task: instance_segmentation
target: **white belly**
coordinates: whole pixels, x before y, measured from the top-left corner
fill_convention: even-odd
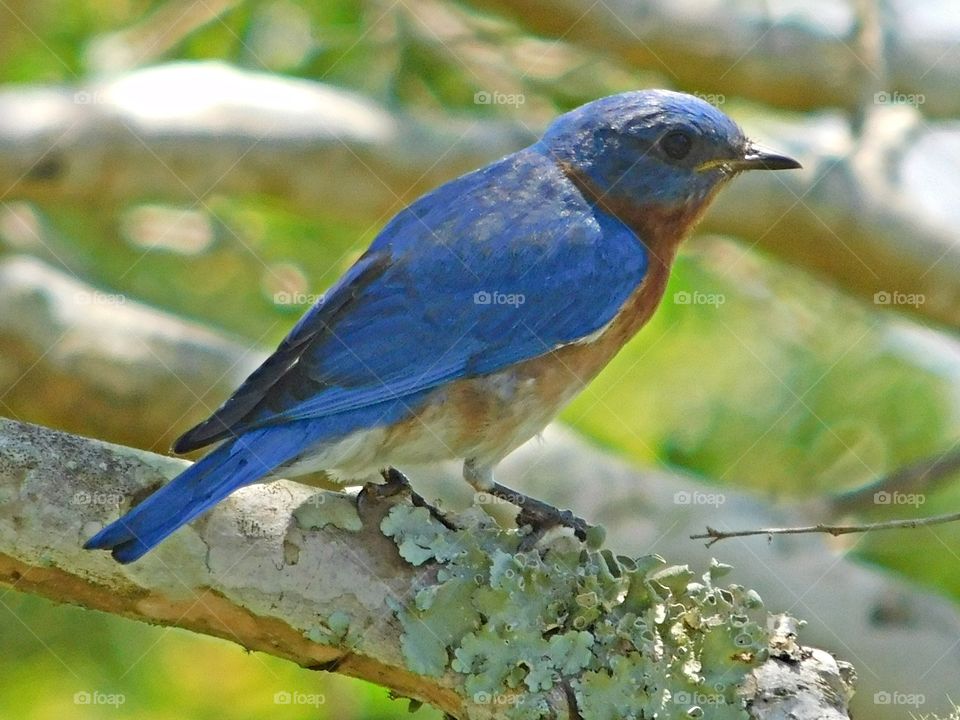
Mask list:
[[[447,388],[438,388],[414,417],[398,425],[360,430],[323,444],[277,471],[276,475],[287,477],[322,471],[335,481],[346,484],[360,484],[377,477],[380,470],[388,466],[418,465],[454,459],[476,459],[482,464],[493,465],[514,449],[543,430],[559,409],[576,392],[561,393],[546,405],[537,401],[537,380],[529,377],[518,379],[511,369],[491,375],[459,382],[470,384],[475,391],[492,400],[479,415],[470,415],[470,410],[456,405]]]

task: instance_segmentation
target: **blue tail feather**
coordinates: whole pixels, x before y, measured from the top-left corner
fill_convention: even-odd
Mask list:
[[[114,558],[122,563],[128,563],[138,559],[182,525],[190,521],[219,502],[236,489],[249,484],[275,471],[298,456],[316,450],[321,442],[334,437],[341,437],[356,430],[395,422],[409,412],[410,404],[422,400],[425,392],[386,403],[365,407],[348,413],[257,428],[226,441],[117,520],[89,539],[83,547],[87,549],[110,549]]]
[[[219,502],[236,489],[262,478],[303,450],[304,440],[302,433],[283,432],[286,428],[272,428],[256,431],[226,442],[188,468],[166,485],[155,492],[121,518],[104,528],[85,543],[85,549],[110,549],[114,558],[122,564],[136,560],[181,526],[189,522]]]

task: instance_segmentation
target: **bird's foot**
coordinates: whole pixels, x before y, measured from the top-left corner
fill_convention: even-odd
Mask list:
[[[388,467],[381,470],[380,474],[384,481],[382,484],[371,484],[371,492],[375,492],[380,498],[391,497],[405,491],[409,491],[413,494],[408,478],[402,472],[392,467]]]
[[[516,520],[518,527],[530,526],[531,532],[525,537],[521,546],[522,550],[530,549],[539,541],[548,529],[558,526],[570,527],[578,539],[585,542],[593,528],[584,520],[575,515],[569,510],[560,510],[546,503],[511,489],[498,483],[494,483],[487,493],[518,506],[520,510]]]
[[[449,529],[454,530],[459,529],[439,509],[430,504],[420,495],[413,490],[406,476],[400,471],[393,467],[387,467],[380,472],[384,480],[384,484],[370,484],[363,489],[378,498],[392,497],[403,492],[408,492],[413,505],[417,507],[423,507],[427,509],[432,517]]]

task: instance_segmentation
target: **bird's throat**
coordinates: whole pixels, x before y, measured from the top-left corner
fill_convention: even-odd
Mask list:
[[[719,185],[714,187],[710,193],[703,197],[690,199],[682,204],[670,205],[655,203],[639,203],[631,198],[602,192],[585,173],[566,162],[560,162],[559,166],[564,175],[578,190],[587,202],[624,223],[646,247],[650,254],[651,264],[659,264],[668,270],[675,256],[678,246],[690,233],[699,221],[719,189]]]

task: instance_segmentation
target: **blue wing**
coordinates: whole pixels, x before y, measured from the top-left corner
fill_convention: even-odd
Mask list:
[[[179,453],[259,427],[292,420],[315,419],[412,396],[454,379],[490,373],[588,336],[608,323],[646,274],[647,250],[625,225],[590,204],[552,161],[533,147],[445,185],[398,214],[383,230],[363,257],[302,319],[274,353],[211,418],[185,434],[174,446]]]

